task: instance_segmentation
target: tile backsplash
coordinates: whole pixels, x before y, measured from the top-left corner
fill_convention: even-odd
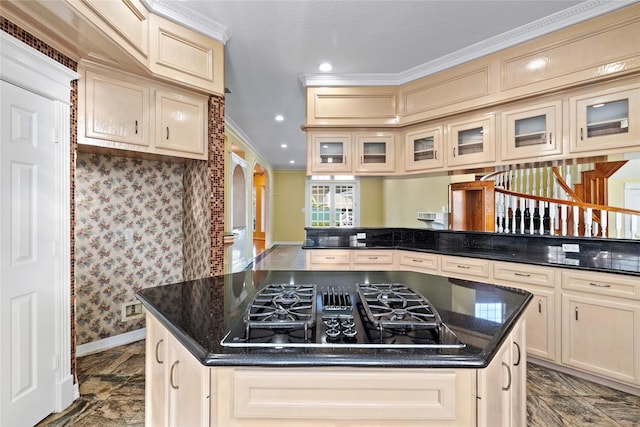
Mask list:
[[[183,281],[183,179],[185,167],[182,163],[162,162],[83,153],[78,153],[76,164],[76,183],[75,206],[76,210],[75,271],[77,345],[144,328],[144,318],[122,322],[121,307],[124,302],[135,300],[135,292],[143,288]]]

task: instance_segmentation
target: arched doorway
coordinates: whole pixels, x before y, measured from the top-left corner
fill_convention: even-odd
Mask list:
[[[254,257],[265,251],[267,248],[268,214],[269,211],[268,206],[268,173],[259,163],[255,163],[253,170],[252,204],[253,240],[253,255]]]

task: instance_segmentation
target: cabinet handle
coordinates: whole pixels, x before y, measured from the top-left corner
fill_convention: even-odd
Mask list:
[[[541,311],[542,306],[542,302],[540,299],[538,302],[538,307],[539,313],[542,313],[542,309]]]
[[[457,268],[464,269],[470,269],[470,266],[464,265],[457,265]]]
[[[526,273],[515,272],[514,274],[515,276],[526,277],[530,277],[530,274]]]
[[[135,124],[135,134],[138,134],[138,122],[136,119]]]
[[[550,132],[549,135],[549,144],[552,144],[552,132]]]
[[[609,288],[612,286],[609,284],[597,283],[589,282],[590,286],[605,288]]]
[[[520,364],[521,360],[521,349],[519,345],[516,341],[512,341],[515,346],[517,350],[517,360],[518,361],[514,362],[514,366],[518,366]]]
[[[434,156],[435,160],[439,159],[437,157],[437,150],[434,150]]]
[[[175,361],[172,365],[171,367],[170,374],[170,384],[173,389],[179,389],[179,386],[174,383],[174,370],[177,365],[178,365],[179,361]]]
[[[160,345],[163,341],[163,339],[161,339],[157,342],[155,350],[155,358],[157,363],[159,364],[163,364],[163,361],[159,359],[159,347]]]
[[[325,259],[328,260],[333,260],[336,258],[333,256],[326,256]]]
[[[376,256],[369,256],[368,259],[372,260],[376,260],[379,258]]]
[[[453,157],[456,157],[456,147],[453,147],[452,151],[453,149]]]
[[[169,134],[170,136],[169,132],[169,128],[167,125],[166,130],[166,139],[169,140]]]
[[[584,140],[583,133],[583,129],[581,126],[580,131],[580,140]]]
[[[424,261],[420,259],[412,259],[412,262],[418,263],[422,263]]]
[[[502,365],[507,369],[508,377],[508,382],[506,387],[502,387],[502,390],[505,391],[509,391],[510,389],[512,380],[511,375],[511,370],[508,364],[504,362],[502,362]]]
[[[575,320],[578,321],[579,319],[579,309],[576,305],[575,310]]]

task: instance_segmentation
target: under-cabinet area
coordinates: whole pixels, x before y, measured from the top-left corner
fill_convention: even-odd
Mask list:
[[[532,295],[515,289],[412,272],[332,271],[262,271],[258,269],[142,290],[137,296],[147,308],[146,373],[146,424],[184,425],[241,426],[372,426],[520,426],[525,418],[526,348],[522,315]],[[505,307],[497,316],[477,308],[490,300]],[[408,304],[405,316],[400,314],[400,298]],[[283,310],[290,314],[281,319],[276,313]],[[272,304],[279,309],[270,316]]]

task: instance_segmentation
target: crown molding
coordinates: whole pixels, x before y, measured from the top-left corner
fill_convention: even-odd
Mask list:
[[[154,13],[193,30],[226,44],[230,37],[227,27],[214,20],[204,16],[185,7],[180,2],[173,0],[141,0],[148,10]]]
[[[404,84],[458,65],[499,51],[550,33],[613,11],[637,2],[639,0],[590,0],[485,40],[425,63],[401,72],[380,74],[372,73],[332,75],[324,74],[303,74],[298,76],[304,87],[317,86],[395,86]]]

